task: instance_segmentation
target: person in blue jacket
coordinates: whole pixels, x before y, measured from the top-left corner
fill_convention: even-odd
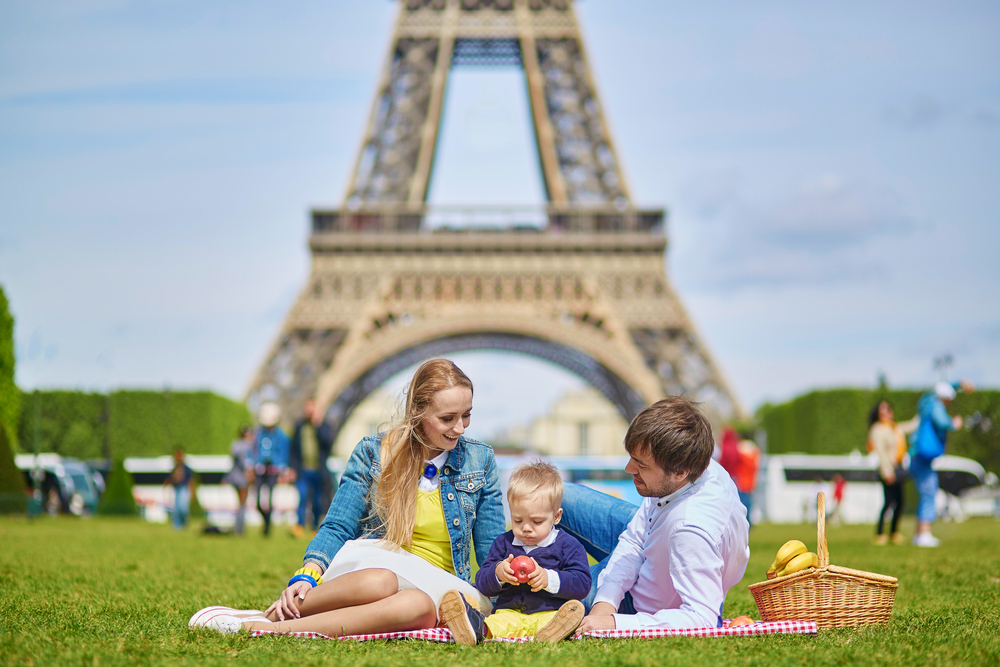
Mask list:
[[[281,414],[279,406],[274,403],[266,403],[261,406],[259,413],[260,426],[256,430],[249,460],[254,472],[254,484],[258,509],[264,520],[263,534],[268,537],[271,523],[273,490],[279,476],[284,474],[288,466],[289,446],[288,437],[278,425]]]
[[[512,474],[507,491],[513,529],[497,537],[476,576],[476,588],[486,596],[496,597],[493,614],[486,616],[469,604],[457,590],[449,591],[442,599],[439,616],[448,626],[458,644],[473,645],[488,637],[497,638],[533,637],[536,642],[559,642],[577,629],[584,615],[584,605],[580,601],[588,595],[592,581],[586,550],[576,538],[556,527],[562,516],[563,483],[557,469],[549,463],[538,461],[518,467]],[[514,557],[527,557],[533,566],[525,581],[519,580],[515,567],[520,568]]]
[[[910,450],[910,471],[919,495],[917,514],[917,531],[913,539],[913,544],[920,547],[937,547],[940,541],[931,533],[931,526],[936,517],[936,497],[939,485],[938,474],[932,467],[932,460],[943,453],[949,431],[960,429],[963,423],[961,415],[949,416],[947,409],[956,394],[957,387],[970,394],[974,388],[970,383],[964,382],[953,385],[945,382],[938,382],[932,392],[926,392],[918,401],[918,411],[920,425],[912,437],[912,446]]]

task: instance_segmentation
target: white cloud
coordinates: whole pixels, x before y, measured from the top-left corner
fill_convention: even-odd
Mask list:
[[[693,281],[702,288],[731,290],[765,285],[775,287],[787,285],[818,284],[876,278],[884,275],[886,268],[870,250],[873,245],[895,242],[913,233],[919,226],[905,211],[898,197],[890,189],[831,175],[810,179],[789,187],[788,194],[766,199],[751,200],[739,190],[739,180],[731,173],[718,176],[703,176],[690,183],[684,203],[698,218],[700,246],[709,253],[706,261],[699,262]]]

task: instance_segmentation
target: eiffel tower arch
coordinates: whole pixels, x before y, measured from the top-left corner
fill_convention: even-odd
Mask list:
[[[635,208],[589,67],[572,0],[401,0],[393,37],[342,207],[312,212],[312,273],[250,385],[247,401],[277,400],[287,415],[298,415],[306,398],[316,398],[336,431],[360,402],[392,375],[429,357],[465,350],[507,350],[535,356],[563,367],[598,388],[629,421],[641,408],[667,395],[684,394],[704,402],[714,423],[740,414],[739,406],[666,278],[664,211]],[[426,202],[449,70],[465,64],[518,65],[524,70],[547,204],[539,207],[429,207]]]

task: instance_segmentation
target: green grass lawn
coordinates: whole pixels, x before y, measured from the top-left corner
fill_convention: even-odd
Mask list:
[[[0,518],[0,664],[36,665],[195,664],[328,665],[354,664],[417,667],[424,665],[605,665],[776,664],[831,665],[1000,664],[1000,524],[990,519],[936,526],[941,548],[872,547],[868,526],[832,527],[828,533],[832,563],[897,576],[900,581],[893,618],[888,627],[820,632],[818,636],[636,640],[588,640],[549,646],[494,644],[469,648],[425,642],[333,642],[285,637],[255,639],[188,630],[187,620],[196,609],[212,604],[262,609],[273,600],[298,564],[305,546],[278,530],[268,541],[254,533],[243,538],[202,536],[193,529],[177,534],[170,527],[146,524],[137,520],[46,518],[35,520]],[[759,618],[746,585],[761,580],[779,544],[796,537],[815,549],[814,526],[757,526],[751,533],[752,557],[746,579],[727,596],[724,616],[747,614]]]

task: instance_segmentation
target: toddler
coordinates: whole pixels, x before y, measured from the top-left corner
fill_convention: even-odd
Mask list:
[[[470,605],[457,590],[446,592],[440,607],[440,617],[451,630],[456,642],[465,645],[473,645],[487,637],[517,637],[534,636],[536,641],[557,642],[571,634],[579,625],[584,615],[584,605],[579,601],[590,593],[591,577],[585,548],[570,534],[555,528],[562,516],[563,483],[556,468],[548,463],[538,461],[518,467],[512,474],[507,493],[513,529],[495,538],[485,563],[481,564],[474,584],[486,596],[497,596],[494,612],[487,617]],[[517,556],[528,556],[535,566],[526,583],[519,582],[510,562]]]

